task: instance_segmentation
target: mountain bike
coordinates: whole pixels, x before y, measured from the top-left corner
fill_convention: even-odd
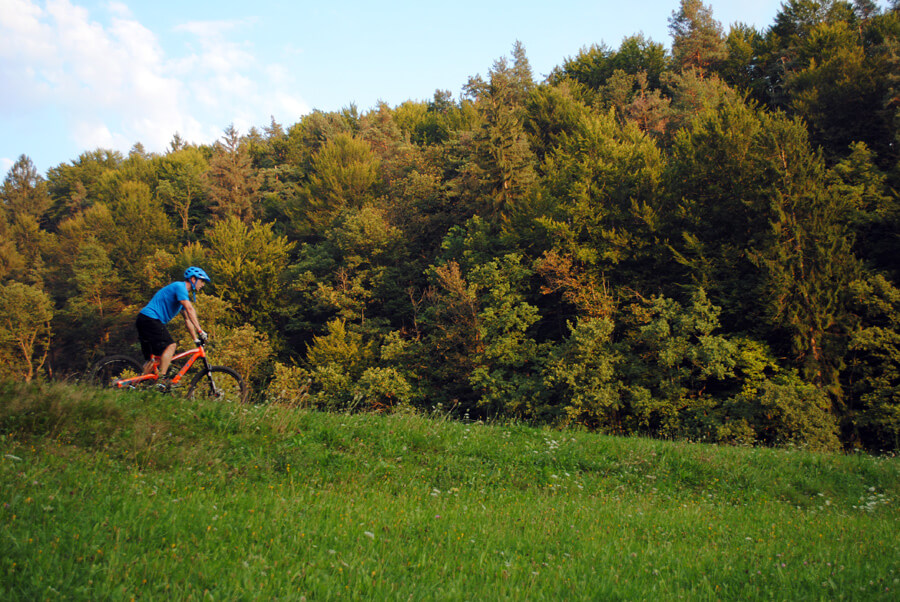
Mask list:
[[[164,386],[159,381],[160,377],[159,373],[160,357],[155,355],[151,356],[152,367],[148,374],[143,374],[142,363],[127,355],[113,355],[105,357],[95,364],[90,373],[91,382],[99,386],[122,390],[131,390],[156,388],[191,399],[204,398],[236,402],[246,402],[250,393],[241,376],[231,368],[210,364],[204,345],[200,344],[196,348],[179,353],[174,356],[170,367],[170,374],[182,362],[181,368],[171,377],[170,385]],[[201,369],[192,379],[186,389],[182,384],[187,381],[186,375],[196,362]]]

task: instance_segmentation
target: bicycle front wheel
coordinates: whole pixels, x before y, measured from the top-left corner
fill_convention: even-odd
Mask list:
[[[209,370],[205,370],[198,374],[191,383],[186,396],[191,399],[201,398],[240,403],[247,402],[248,390],[242,378],[235,370],[222,366],[211,366]]]
[[[142,367],[140,363],[131,357],[126,355],[114,355],[103,358],[92,367],[90,374],[90,383],[96,386],[107,388],[110,387],[115,387],[117,382],[123,379],[138,376],[142,374]]]

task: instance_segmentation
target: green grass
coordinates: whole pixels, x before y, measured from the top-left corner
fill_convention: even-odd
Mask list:
[[[505,425],[466,424],[418,415],[325,414],[272,407],[192,403],[153,394],[115,394],[71,386],[0,384],[0,598],[7,600],[70,599],[234,599],[594,600],[675,599],[896,600],[900,589],[900,462],[895,458],[807,453],[803,451],[724,447]]]

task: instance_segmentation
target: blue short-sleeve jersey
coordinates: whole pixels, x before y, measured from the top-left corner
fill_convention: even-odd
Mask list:
[[[150,301],[140,312],[149,317],[157,319],[165,324],[181,312],[183,306],[180,301],[189,300],[189,295],[184,281],[174,282],[162,288],[154,295]]]

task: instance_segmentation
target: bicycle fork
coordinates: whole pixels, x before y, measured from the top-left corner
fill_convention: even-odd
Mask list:
[[[210,391],[214,397],[218,398],[221,394],[221,392],[216,385],[211,368],[211,365],[207,357],[205,355],[201,358],[203,359],[204,367],[209,383]]]

